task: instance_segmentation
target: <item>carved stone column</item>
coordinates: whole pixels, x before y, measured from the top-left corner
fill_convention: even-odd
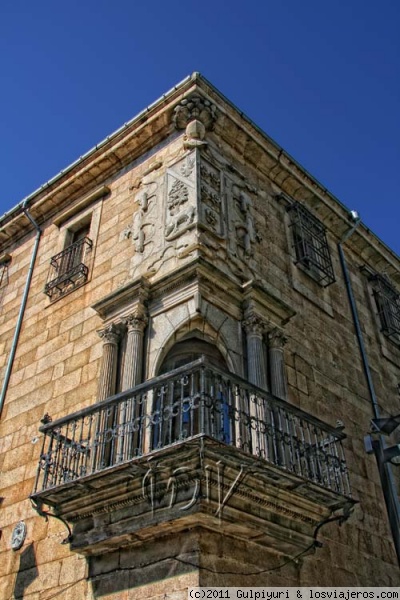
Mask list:
[[[265,330],[265,323],[256,313],[251,313],[243,322],[243,326],[246,332],[247,344],[248,372],[248,376],[249,382],[254,384],[261,388],[268,390],[267,375],[263,342],[263,334]]]
[[[147,324],[148,318],[138,311],[127,317],[125,321],[127,328],[126,346],[124,364],[121,388],[121,392],[134,387],[140,383],[142,378],[143,352],[143,338],[144,330]]]
[[[115,394],[116,388],[118,353],[118,345],[121,333],[120,327],[114,324],[112,324],[97,332],[103,341],[103,354],[101,370],[99,379],[98,400],[101,401]]]
[[[270,377],[271,393],[282,399],[287,399],[287,385],[284,360],[283,348],[287,341],[287,338],[282,331],[278,329],[274,329],[273,331],[269,332],[268,337],[269,355]]]

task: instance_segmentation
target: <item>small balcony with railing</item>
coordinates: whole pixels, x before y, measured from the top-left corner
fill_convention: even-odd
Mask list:
[[[42,426],[43,442],[32,501],[42,511],[43,504],[52,507],[53,514],[73,525],[72,548],[88,554],[147,540],[152,537],[191,527],[222,528],[225,534],[252,539],[286,553],[302,551],[312,542],[315,527],[333,512],[352,504],[347,467],[342,446],[343,431],[330,426],[230,373],[226,373],[201,358],[189,364],[157,377],[97,404]]]
[[[92,247],[92,241],[87,237],[82,237],[51,258],[47,281],[44,290],[51,300],[53,300],[70,292],[84,284],[88,280],[89,272],[90,255]]]

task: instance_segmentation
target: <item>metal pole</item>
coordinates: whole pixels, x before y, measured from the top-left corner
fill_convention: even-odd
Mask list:
[[[378,439],[373,441],[373,447],[376,458],[389,521],[398,561],[400,566],[400,532],[399,528],[400,516],[400,511],[399,500],[390,464],[386,464],[384,459],[383,450],[385,446],[385,441],[381,434]],[[380,417],[379,405],[376,396],[360,323],[356,304],[349,274],[343,250],[342,245],[353,233],[360,223],[360,219],[357,219],[351,228],[338,244],[338,249],[340,261],[350,305],[354,325],[371,402],[373,413],[376,419]]]
[[[381,436],[377,440],[372,440],[372,447],[374,451],[382,486],[386,506],[397,556],[398,562],[400,567],[400,519],[392,489],[391,483],[388,471],[389,465],[385,462],[384,453],[384,449]]]
[[[11,348],[8,360],[4,379],[0,395],[0,417],[2,412],[11,374],[15,356],[20,332],[22,325],[23,318],[27,302],[34,265],[36,258],[41,235],[41,229],[30,214],[27,208],[23,205],[22,209],[26,216],[36,229],[36,236],[25,286],[15,329]]]

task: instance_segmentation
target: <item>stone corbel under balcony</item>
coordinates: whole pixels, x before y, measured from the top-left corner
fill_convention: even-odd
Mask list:
[[[303,481],[294,476],[207,437],[200,436],[133,461],[129,464],[119,465],[74,482],[65,484],[58,490],[53,490],[34,496],[35,501],[52,505],[57,515],[72,525],[71,549],[87,555],[100,554],[116,548],[137,546],[146,542],[196,527],[219,532],[240,539],[251,541],[284,554],[294,556],[313,546],[315,530],[319,524],[330,516],[333,510],[347,509],[354,501]]]

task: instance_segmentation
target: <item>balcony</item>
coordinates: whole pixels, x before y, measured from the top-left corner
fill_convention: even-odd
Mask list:
[[[89,266],[88,268],[89,259],[88,255],[92,247],[92,242],[88,237],[84,237],[69,246],[62,251],[51,258],[48,279],[44,289],[45,293],[52,299],[60,297],[82,285],[87,281],[89,272]]]
[[[222,528],[226,534],[250,539],[257,538],[257,543],[266,544],[286,553],[302,551],[309,544],[316,526],[333,511],[351,504],[348,474],[342,447],[343,433],[230,373],[225,373],[201,359],[71,415],[42,426],[43,443],[32,501],[40,508],[44,504],[53,507],[54,514],[73,524],[72,548],[88,554],[101,552],[105,549],[141,542],[164,533],[189,527]]]

